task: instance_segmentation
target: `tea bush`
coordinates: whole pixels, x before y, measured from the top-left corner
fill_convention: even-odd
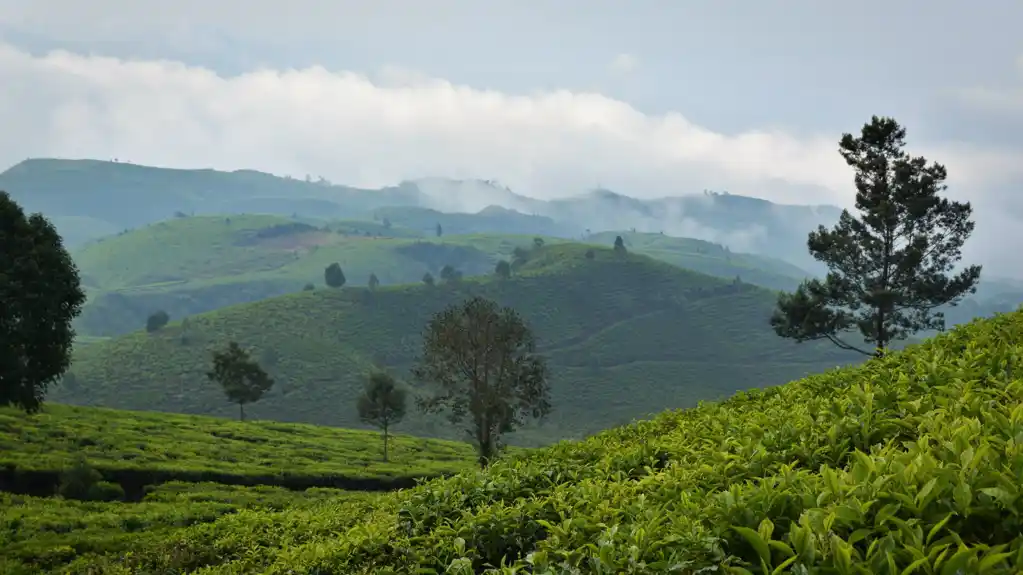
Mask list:
[[[905,351],[852,368],[839,369],[774,388],[741,393],[724,402],[673,412],[591,437],[499,461],[485,472],[469,471],[410,489],[351,502],[336,500],[281,512],[245,511],[143,543],[126,555],[84,558],[71,565],[71,573],[261,573],[282,574],[510,573],[557,574],[668,573],[931,574],[1018,573],[1023,561],[1023,310],[970,324]]]

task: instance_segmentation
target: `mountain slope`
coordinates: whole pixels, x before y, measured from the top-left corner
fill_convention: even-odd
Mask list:
[[[1023,499],[1019,495],[1022,379],[1011,368],[1023,354],[1023,310],[972,324],[908,350],[861,366],[816,375],[765,391],[753,391],[688,410],[665,412],[650,420],[607,431],[582,442],[567,442],[446,479],[374,498],[371,505],[356,510],[333,502],[317,503],[316,508],[228,517],[153,541],[141,537],[130,555],[118,549],[76,563],[76,573],[246,573],[289,574],[342,573],[491,572],[568,573],[670,573],[719,573],[726,567],[737,573],[1017,573],[1023,564]]]
[[[233,339],[254,351],[279,382],[269,396],[250,410],[254,417],[361,428],[353,404],[368,369],[377,363],[404,375],[419,351],[420,333],[433,313],[472,294],[481,294],[518,309],[531,325],[552,365],[555,412],[546,428],[522,432],[519,443],[534,444],[593,432],[669,406],[685,406],[753,385],[771,385],[859,358],[826,345],[797,345],[773,336],[766,321],[776,299],[772,291],[680,269],[636,254],[624,256],[596,247],[592,260],[584,256],[589,247],[565,243],[536,250],[512,279],[474,278],[451,285],[389,287],[373,293],[361,288],[327,289],[303,292],[236,306],[189,318],[187,325],[174,324],[154,335],[140,332],[78,348],[72,369],[79,389],[59,389],[53,400],[130,409],[150,409],[230,416],[234,410],[205,378],[211,350]],[[437,420],[411,416],[401,430],[418,435],[449,437],[451,432]]]
[[[429,236],[391,220],[310,222],[275,215],[195,216],[175,218],[88,243],[72,252],[90,296],[76,327],[81,335],[114,336],[141,329],[148,314],[162,309],[175,319],[232,305],[299,291],[306,283],[323,284],[323,269],[333,261],[340,262],[350,286],[366,285],[371,272],[384,284],[417,283],[427,271],[437,276],[444,265],[453,265],[467,275],[490,274],[498,258],[510,258],[514,248],[532,246],[534,236],[499,234],[433,236],[433,212],[424,210]],[[762,256],[732,253],[719,246],[701,241],[650,234],[625,234],[632,250],[698,271],[775,288],[791,287],[798,281],[780,274],[801,272]],[[615,234],[593,236],[589,241],[611,246]],[[548,244],[564,242],[554,237],[544,237]],[[467,216],[463,214],[441,214],[445,216]]]

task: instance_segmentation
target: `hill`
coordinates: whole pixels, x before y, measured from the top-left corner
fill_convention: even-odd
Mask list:
[[[82,457],[109,482],[119,484],[128,500],[139,500],[148,486],[169,482],[212,482],[224,485],[266,485],[297,489],[328,487],[356,490],[383,490],[410,485],[415,478],[454,472],[474,463],[472,448],[466,444],[396,435],[389,441],[389,463],[381,462],[381,435],[373,432],[271,422],[243,422],[198,416],[47,404],[42,413],[30,416],[10,408],[0,408],[0,491],[51,496],[61,481],[61,473]]]
[[[252,407],[254,417],[361,428],[353,404],[371,365],[385,366],[401,377],[419,352],[420,334],[433,313],[472,294],[481,294],[518,310],[530,323],[552,365],[555,411],[546,427],[521,432],[516,441],[530,446],[565,437],[579,437],[670,406],[686,406],[754,385],[771,385],[860,358],[824,344],[798,345],[775,336],[766,322],[776,300],[773,291],[685,270],[636,254],[620,255],[609,249],[562,243],[533,250],[512,278],[480,277],[445,285],[392,286],[373,292],[363,288],[325,289],[291,294],[198,315],[151,334],[139,332],[77,348],[73,366],[75,388],[58,388],[53,400],[128,409],[150,409],[210,415],[233,415],[221,392],[205,380],[211,350],[233,339],[252,350],[278,382],[267,398]],[[412,415],[401,429],[419,436],[451,437],[452,431],[435,420]]]
[[[228,172],[205,169],[173,169],[91,160],[29,159],[0,174],[0,186],[29,211],[40,211],[52,219],[70,244],[77,245],[86,240],[164,220],[175,214],[228,214],[261,213],[322,219],[368,219],[375,210],[397,208],[396,217],[419,229],[424,229],[411,221],[427,216],[417,209],[405,212],[400,208],[422,208],[444,212],[466,212],[451,216],[441,225],[488,233],[544,234],[577,239],[585,230],[595,232],[627,229],[701,239],[729,246],[731,250],[761,253],[809,267],[817,264],[806,255],[805,235],[818,225],[836,222],[840,211],[832,206],[788,206],[739,195],[707,193],[643,200],[607,190],[598,190],[549,202],[521,195],[492,181],[427,178],[374,190],[335,185],[321,179],[300,180],[248,170]]]
[[[259,572],[268,574],[457,572],[466,573],[706,573],[728,570],[735,573],[1016,573],[1023,565],[1023,501],[1019,487],[1022,382],[1016,369],[1023,351],[1022,311],[971,324],[900,353],[856,367],[835,370],[773,388],[740,393],[726,401],[663,414],[594,436],[496,462],[486,472],[473,471],[376,498],[360,508],[331,501],[292,511],[237,514],[157,540],[141,540],[131,552],[85,558],[72,565],[68,573],[204,572],[210,575]]]
[[[423,221],[401,221],[409,225],[425,225],[428,233],[401,225],[395,210],[389,210],[377,220],[314,222],[275,215],[205,216],[179,217],[91,242],[72,252],[90,296],[76,327],[81,335],[98,336],[119,335],[140,329],[150,313],[162,309],[177,319],[238,303],[244,303],[301,290],[306,283],[323,284],[323,269],[333,261],[340,262],[350,285],[365,285],[373,272],[384,285],[418,282],[427,271],[436,277],[444,265],[453,265],[469,276],[490,273],[498,259],[510,258],[515,247],[532,245],[534,237],[508,234],[433,235],[434,212],[422,211]],[[791,287],[798,281],[785,275],[806,273],[766,257],[733,253],[718,245],[700,241],[652,234],[625,234],[632,249],[697,271],[772,287]],[[588,241],[611,246],[615,234],[596,235]],[[549,245],[566,241],[544,236]],[[472,219],[459,230],[472,230]]]

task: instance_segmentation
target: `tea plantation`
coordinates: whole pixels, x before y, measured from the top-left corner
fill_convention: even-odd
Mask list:
[[[463,573],[767,573],[918,574],[1018,573],[1023,564],[1023,314],[1022,310],[962,326],[947,334],[861,366],[834,370],[770,389],[741,393],[721,403],[672,412],[576,441],[502,459],[484,472],[472,470],[402,491],[354,499],[336,498],[281,510],[245,509],[209,522],[176,529],[159,538],[139,534],[130,550],[79,556],[60,572],[101,574],[172,573],[234,574]]]

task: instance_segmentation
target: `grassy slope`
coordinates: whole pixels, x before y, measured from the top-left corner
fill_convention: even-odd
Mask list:
[[[133,555],[81,559],[69,573],[190,572],[201,567],[206,575],[260,572],[265,574],[475,572],[588,573],[706,572],[727,565],[745,567],[741,572],[906,573],[912,563],[920,572],[979,573],[982,557],[991,573],[1015,573],[1023,564],[1023,502],[1017,481],[1023,458],[1018,442],[1023,429],[1023,382],[1017,371],[1023,352],[1023,310],[972,324],[888,358],[814,376],[768,390],[740,394],[724,402],[664,413],[656,418],[496,463],[485,472],[474,471],[377,498],[361,509],[334,502],[281,512],[258,512],[229,516],[201,528],[186,528],[162,541],[136,547]],[[509,567],[484,571],[485,564]]]
[[[212,473],[229,474],[239,478],[265,476],[284,473],[295,476],[337,476],[375,478],[449,473],[472,463],[472,448],[467,444],[400,436],[392,438],[390,463],[381,462],[381,435],[373,432],[270,422],[245,422],[196,416],[47,404],[41,413],[29,416],[9,408],[0,408],[0,467],[37,471],[59,471],[72,464],[76,456],[83,455],[99,471],[146,470],[172,478]]]
[[[256,417],[359,428],[353,404],[368,369],[374,364],[387,366],[402,376],[418,354],[421,331],[433,313],[472,294],[482,294],[519,310],[530,323],[552,365],[555,412],[544,429],[523,431],[518,442],[533,445],[564,437],[578,437],[671,406],[685,406],[754,385],[771,385],[859,358],[826,345],[797,345],[772,335],[766,320],[774,303],[774,294],[764,289],[691,272],[635,254],[622,257],[598,247],[594,260],[585,259],[586,246],[567,244],[543,248],[512,279],[472,278],[457,285],[388,287],[372,294],[363,288],[301,292],[192,317],[186,329],[177,323],[156,334],[137,333],[80,347],[73,366],[79,390],[57,389],[54,400],[131,409],[151,409],[231,416],[235,411],[205,378],[210,351],[234,338],[263,360],[278,382],[266,399],[247,410]],[[441,436],[452,432],[435,420],[411,415],[401,429],[416,435]],[[275,352],[277,362],[265,354]]]
[[[94,242],[73,253],[91,297],[77,326],[81,334],[97,336],[119,335],[141,328],[148,313],[162,308],[175,318],[296,291],[307,283],[322,284],[323,267],[338,260],[347,275],[349,285],[364,285],[372,272],[385,284],[416,283],[427,270],[435,275],[443,264],[452,263],[470,274],[489,272],[498,258],[508,257],[516,246],[531,246],[533,237],[503,234],[477,234],[428,238],[429,244],[418,244],[420,232],[395,226],[387,230],[378,222],[330,222],[324,229],[296,229],[292,233],[263,238],[257,236],[297,223],[280,216],[181,217]],[[791,287],[797,281],[785,273],[801,275],[799,270],[760,256],[725,253],[720,246],[702,241],[648,234],[626,234],[635,251],[694,270],[731,279],[739,274],[745,281],[774,288]],[[613,237],[595,236],[594,243],[611,245]],[[566,242],[553,238],[544,238],[549,245]]]

